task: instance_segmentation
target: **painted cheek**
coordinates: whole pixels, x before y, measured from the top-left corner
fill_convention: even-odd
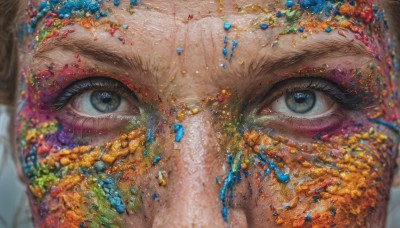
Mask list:
[[[123,224],[122,214],[138,212],[141,207],[140,192],[136,184],[138,178],[159,162],[160,157],[154,153],[151,142],[146,137],[147,129],[139,128],[126,134],[122,134],[104,145],[94,146],[88,145],[80,146],[75,143],[75,138],[63,131],[63,127],[55,120],[41,121],[35,121],[35,115],[30,115],[28,109],[24,109],[18,122],[19,128],[18,137],[20,156],[29,191],[32,196],[31,201],[34,210],[35,222],[49,226],[56,226],[61,225],[66,227],[83,225],[89,221],[92,225]],[[161,175],[160,179],[165,187],[167,181]],[[153,161],[157,158],[157,162]]]
[[[222,215],[226,218],[230,214],[228,209],[230,192],[233,193],[234,186],[240,185],[242,176],[252,182],[258,205],[266,204],[264,208],[272,207],[272,216],[278,225],[301,227],[307,223],[314,225],[327,225],[331,224],[344,225],[363,225],[371,212],[377,205],[385,200],[381,193],[388,191],[387,180],[385,173],[389,173],[393,165],[389,162],[393,158],[387,151],[392,143],[387,136],[374,130],[364,131],[356,127],[343,134],[333,134],[324,140],[311,144],[300,144],[292,142],[281,137],[271,137],[257,131],[246,131],[242,133],[242,140],[233,144],[241,145],[228,156],[229,172],[226,178],[222,181],[220,197],[223,207]]]

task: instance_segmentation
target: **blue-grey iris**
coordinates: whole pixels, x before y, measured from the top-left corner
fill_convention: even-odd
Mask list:
[[[107,91],[94,91],[91,95],[91,103],[96,110],[103,113],[109,113],[117,110],[121,103],[121,97],[117,94],[113,92]]]
[[[285,99],[287,107],[292,111],[296,113],[303,114],[309,112],[315,105],[316,101],[316,97],[314,92],[312,91],[294,91],[296,92],[291,92],[287,94]]]

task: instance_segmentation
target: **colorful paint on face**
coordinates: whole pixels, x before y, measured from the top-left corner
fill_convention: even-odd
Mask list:
[[[209,14],[220,17],[220,43],[208,48],[213,50],[215,61],[204,67],[227,72],[238,65],[245,66],[247,61],[241,56],[251,41],[242,40],[248,30],[260,39],[268,38],[259,48],[271,47],[277,50],[285,45],[296,49],[296,41],[289,42],[286,38],[295,36],[305,40],[314,38],[319,32],[331,36],[335,35],[358,42],[375,60],[347,66],[347,62],[329,61],[319,64],[305,62],[294,70],[287,71],[282,67],[278,67],[277,79],[259,83],[264,89],[244,96],[240,83],[223,88],[215,97],[210,97],[210,92],[198,94],[196,101],[185,102],[179,87],[186,79],[192,57],[190,45],[178,43],[170,51],[178,60],[163,68],[164,70],[177,63],[181,75],[173,76],[161,89],[130,81],[129,75],[100,64],[90,62],[85,54],[77,54],[62,65],[52,64],[39,68],[35,66],[35,57],[22,69],[21,102],[17,124],[20,159],[28,187],[36,225],[67,227],[129,226],[127,218],[143,213],[149,200],[157,202],[169,195],[169,174],[174,172],[172,157],[182,155],[166,151],[167,144],[187,144],[185,137],[191,140],[190,125],[185,124],[197,115],[212,114],[204,122],[211,122],[220,149],[226,153],[212,154],[224,172],[214,171],[219,192],[215,194],[223,221],[230,223],[233,209],[246,208],[249,224],[257,225],[251,218],[259,216],[284,227],[321,226],[362,226],[371,224],[372,219],[382,219],[376,211],[385,207],[397,150],[399,128],[395,57],[383,11],[374,1],[352,1],[289,0],[278,2],[226,3],[220,0]],[[93,43],[98,42],[97,31],[107,31],[109,40],[117,41],[125,47],[133,46],[136,41],[128,31],[134,28],[127,17],[164,9],[153,2],[123,1],[69,0],[65,1],[49,0],[40,3],[28,1],[28,17],[25,28],[29,38],[35,37],[34,42],[24,42],[36,53],[51,42],[60,42],[83,32],[82,28],[92,33]],[[97,118],[78,117],[76,109],[86,110],[88,103],[76,105],[86,91],[100,91],[99,99],[107,104],[107,111],[118,98],[113,99],[112,93],[134,94],[129,107],[116,115],[101,115]],[[272,105],[286,94],[286,107],[293,101],[307,105],[306,98],[327,93],[336,107],[329,115],[307,116],[304,107],[300,107],[297,118],[274,108],[282,106]],[[173,19],[189,27],[197,20],[196,15],[190,14],[187,18]],[[234,16],[248,16],[244,23]],[[74,96],[62,97],[72,91],[76,91]],[[167,97],[161,93],[164,89],[170,92]],[[115,84],[105,86],[105,79]],[[99,104],[96,113],[105,105]],[[193,83],[192,91],[200,83]],[[266,87],[273,91],[265,94]],[[350,50],[349,54],[361,54]],[[185,182],[174,179],[178,184]]]
[[[30,192],[35,199],[34,204],[38,210],[41,226],[61,226],[65,227],[76,226],[91,227],[117,225],[123,226],[123,220],[120,214],[137,212],[141,206],[140,193],[136,184],[136,179],[144,172],[159,162],[160,156],[155,154],[151,144],[146,142],[146,129],[140,128],[133,130],[127,134],[122,134],[113,140],[102,145],[95,146],[87,145],[82,146],[75,143],[75,135],[70,132],[64,132],[62,124],[55,120],[35,122],[36,118],[28,118],[39,114],[28,108],[24,108],[19,119],[19,138],[22,164],[24,173],[27,178]],[[166,186],[166,182],[162,175],[160,185]]]

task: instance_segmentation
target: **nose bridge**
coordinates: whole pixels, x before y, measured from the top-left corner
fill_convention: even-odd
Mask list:
[[[218,202],[218,186],[215,182],[215,178],[218,165],[217,157],[218,147],[211,122],[210,115],[203,112],[186,119],[183,124],[185,128],[185,134],[181,142],[175,144],[171,163],[172,162],[174,167],[169,179],[168,201],[167,208],[162,209],[156,216],[154,222],[154,227],[166,226],[183,227],[201,227],[205,226],[218,227],[224,227],[220,212],[221,208]]]

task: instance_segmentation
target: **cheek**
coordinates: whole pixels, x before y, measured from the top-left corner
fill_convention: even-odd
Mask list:
[[[274,221],[279,225],[301,227],[307,224],[318,225],[330,225],[335,224],[340,226],[357,225],[361,226],[374,219],[373,212],[384,209],[389,190],[391,175],[394,166],[393,155],[389,151],[393,151],[395,145],[387,135],[375,131],[371,124],[372,128],[351,127],[345,128],[340,132],[325,136],[323,140],[312,143],[299,144],[279,136],[269,136],[259,131],[248,131],[236,134],[242,138],[230,141],[227,146],[231,152],[228,156],[229,172],[221,185],[221,202],[227,209],[234,190],[233,186],[237,187],[234,201],[249,208],[249,216],[263,218],[262,221]],[[240,184],[244,180],[251,184],[251,194]],[[251,198],[242,203],[241,198]]]
[[[45,115],[31,106],[26,105],[18,115],[18,142],[20,157],[30,197],[33,216],[36,223],[53,227],[61,225],[67,227],[76,227],[88,221],[95,226],[124,225],[122,213],[134,213],[140,210],[142,205],[141,196],[142,191],[137,184],[139,179],[161,160],[151,138],[147,137],[148,130],[143,126],[131,130],[126,134],[116,134],[112,140],[101,140],[101,144],[97,145],[79,144],[80,136],[66,131],[63,125],[50,115]],[[162,173],[157,177],[160,185],[166,185],[166,175]]]

